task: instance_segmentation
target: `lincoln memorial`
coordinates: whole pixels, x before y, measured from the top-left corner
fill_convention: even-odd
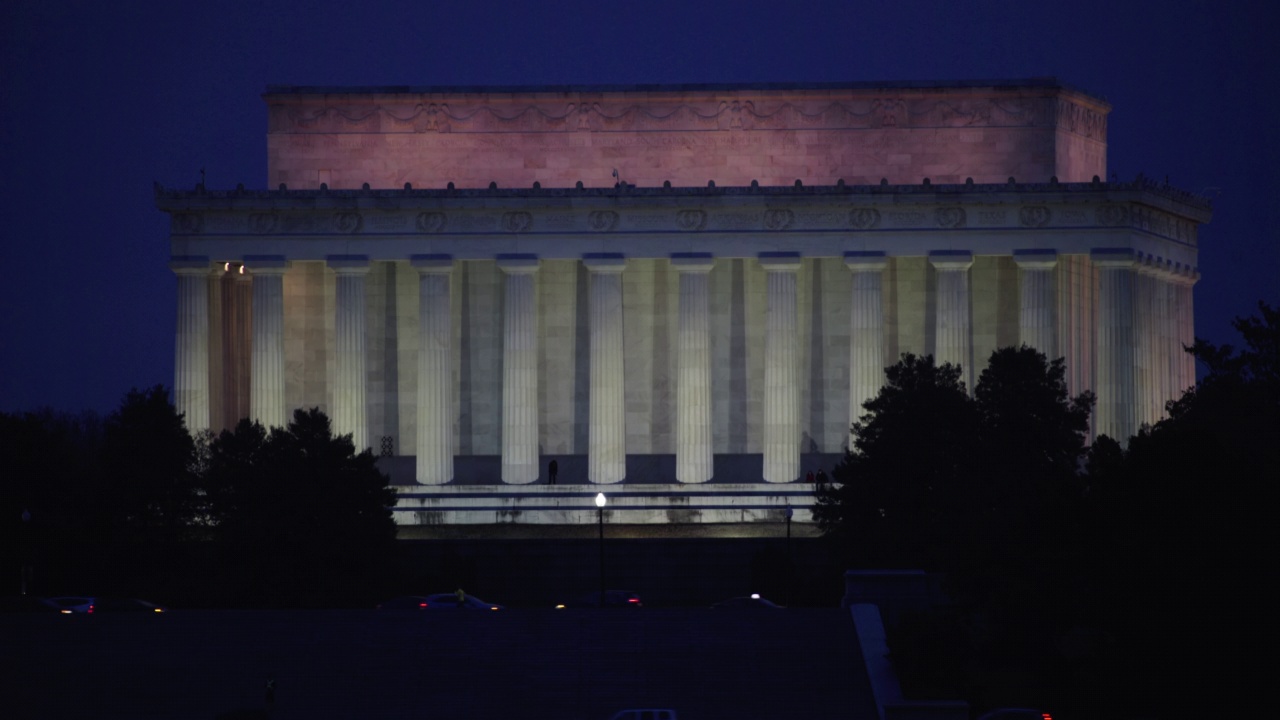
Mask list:
[[[177,275],[176,404],[191,429],[227,429],[246,416],[271,427],[286,424],[295,408],[319,406],[359,448],[372,447],[400,492],[394,514],[401,525],[596,522],[595,493],[606,492],[611,523],[743,523],[811,520],[809,471],[830,470],[848,445],[850,426],[902,352],[960,364],[970,389],[993,349],[1024,342],[1066,362],[1070,392],[1095,391],[1094,433],[1125,440],[1194,382],[1194,365],[1180,346],[1193,342],[1192,290],[1197,277],[1197,227],[1211,218],[1205,199],[1146,178],[1118,180],[1107,172],[1107,102],[1051,79],[968,83],[527,87],[269,87],[266,94],[268,189],[156,188],[156,205],[170,216],[171,267]]]

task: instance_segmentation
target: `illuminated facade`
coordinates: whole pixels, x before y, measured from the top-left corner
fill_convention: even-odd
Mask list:
[[[1194,367],[1180,346],[1191,342],[1197,225],[1209,221],[1209,205],[1198,197],[1144,180],[1106,183],[1106,103],[1050,80],[950,85],[696,86],[611,88],[272,88],[266,93],[270,190],[157,190],[157,205],[171,216],[172,267],[178,275],[176,400],[190,427],[226,428],[243,416],[282,425],[294,408],[319,406],[361,446],[371,446],[403,488],[397,514],[399,523],[592,522],[596,485],[617,485],[610,506],[617,522],[745,522],[775,519],[791,503],[798,521],[809,520],[807,472],[834,464],[847,443],[849,426],[900,353],[928,354],[963,365],[969,387],[994,348],[1025,342],[1066,360],[1070,390],[1097,392],[1096,431],[1125,439],[1194,381]],[[558,486],[546,484],[551,459],[559,464]]]

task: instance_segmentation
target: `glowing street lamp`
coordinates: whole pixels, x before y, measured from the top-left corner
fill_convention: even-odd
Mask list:
[[[600,606],[603,610],[605,606],[605,572],[604,549],[603,518],[603,512],[608,500],[602,491],[594,498],[598,511],[599,544],[600,580]]]

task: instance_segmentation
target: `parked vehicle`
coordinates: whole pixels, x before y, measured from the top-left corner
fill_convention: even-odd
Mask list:
[[[764,598],[757,593],[747,596],[735,597],[713,604],[710,609],[723,610],[780,610],[785,608]]]
[[[91,596],[61,596],[46,599],[48,603],[64,614],[84,614],[130,612],[136,612],[158,614],[167,612],[167,608],[157,604],[134,598],[97,597]]]
[[[603,607],[608,608],[642,608],[643,604],[638,594],[630,591],[608,590],[604,592]],[[602,608],[601,593],[596,591],[556,605],[556,609],[579,608]]]
[[[468,594],[464,594],[462,602],[460,602],[456,593],[439,593],[427,596],[425,610],[454,610],[458,609],[477,610],[503,610],[504,606],[488,602]]]
[[[375,608],[384,611],[415,611],[427,609],[427,596],[401,596],[381,602]]]

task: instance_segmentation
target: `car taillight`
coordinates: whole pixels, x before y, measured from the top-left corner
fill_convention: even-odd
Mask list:
[[[640,604],[640,600],[637,598],[630,598],[629,597],[628,602],[632,604]]]
[[[1041,716],[1042,720],[1053,720],[1051,714],[1046,712],[1047,713],[1042,713]]]
[[[87,612],[91,615],[93,613],[95,608],[93,605],[89,605]]]
[[[428,607],[428,603],[422,602],[424,603],[420,603],[419,606],[421,608],[426,608]]]

